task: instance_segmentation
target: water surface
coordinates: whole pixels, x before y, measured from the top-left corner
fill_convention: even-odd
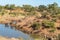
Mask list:
[[[15,28],[12,28],[12,27],[8,25],[0,24],[0,36],[11,37],[20,38],[20,37],[25,39],[26,40],[30,39],[31,40],[33,39],[31,38],[30,35],[24,33],[18,30],[15,30]]]

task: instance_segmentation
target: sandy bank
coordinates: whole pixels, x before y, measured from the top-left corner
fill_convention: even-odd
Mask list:
[[[22,38],[18,38],[20,39],[16,38],[9,38],[0,36],[0,40],[23,40]]]

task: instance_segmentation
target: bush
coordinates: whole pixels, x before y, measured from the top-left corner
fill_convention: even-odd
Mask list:
[[[30,26],[35,30],[36,30],[40,28],[40,23],[36,22],[35,22]]]
[[[57,18],[60,19],[60,14],[57,14]]]
[[[38,14],[35,12],[31,12],[27,13],[28,16],[32,16]]]
[[[50,32],[54,32],[56,30],[53,29],[51,30],[48,31]]]
[[[60,34],[58,34],[58,40],[60,40]]]
[[[12,16],[15,17],[16,15],[16,13],[8,13]]]
[[[9,5],[10,4],[5,5],[4,9],[5,8],[11,10],[15,9],[15,5],[13,4]]]
[[[41,11],[47,10],[47,7],[44,5],[39,5],[38,9]]]
[[[30,5],[23,5],[23,9],[25,9],[25,11],[30,12],[32,10],[32,6]]]
[[[0,13],[1,16],[5,15],[3,14],[5,13]]]
[[[54,18],[52,20],[53,22],[57,22],[55,21],[58,19]]]
[[[50,28],[54,27],[54,22],[48,20],[44,20],[42,23],[42,26],[46,28]]]

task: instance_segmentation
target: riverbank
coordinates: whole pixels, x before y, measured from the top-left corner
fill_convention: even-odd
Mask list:
[[[0,36],[0,40],[24,40],[21,38],[12,38],[4,37]]]
[[[54,38],[58,37],[56,35],[60,33],[58,31],[57,33],[55,32],[59,30],[56,30],[54,33],[53,31],[51,32],[48,31],[53,29],[47,28],[43,28],[42,30],[42,27],[36,30],[32,27],[30,26],[35,22],[40,22],[40,23],[44,20],[36,18],[35,16],[31,16],[23,18],[20,18],[20,19],[16,17],[9,17],[9,15],[7,19],[7,16],[3,17],[5,16],[1,16],[1,18],[0,19],[1,19],[0,23],[3,24],[8,25],[8,24],[12,27],[13,27],[18,30],[25,32],[23,33],[32,34],[36,34],[40,36],[43,36],[45,38],[51,38],[56,37]]]
[[[20,8],[21,7],[14,7],[14,10],[13,8],[11,9],[10,7],[6,8],[5,6],[1,9],[0,14],[0,22],[1,24],[10,25],[10,26],[15,28],[16,29],[28,34],[35,34],[36,36],[36,34],[40,36],[43,36],[45,38],[50,39],[55,38],[59,36],[60,38],[60,14],[59,13],[56,15],[57,14],[53,13],[54,12],[55,12],[56,11],[57,13],[56,9],[55,11],[52,10],[53,12],[52,13],[50,12],[49,12],[51,9],[46,10],[44,9],[43,11],[38,8],[37,8],[34,10],[32,10],[36,7],[32,7],[33,9],[30,9],[29,5],[24,5],[28,7],[29,8],[25,9],[24,6]],[[29,10],[28,11],[28,9],[29,9]],[[55,39],[53,39],[53,40],[54,40]]]

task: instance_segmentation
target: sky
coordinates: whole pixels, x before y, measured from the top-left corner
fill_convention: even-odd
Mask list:
[[[13,4],[20,6],[25,5],[25,4],[34,6],[45,5],[51,4],[55,2],[58,3],[59,7],[60,5],[60,0],[0,0],[0,5]]]

